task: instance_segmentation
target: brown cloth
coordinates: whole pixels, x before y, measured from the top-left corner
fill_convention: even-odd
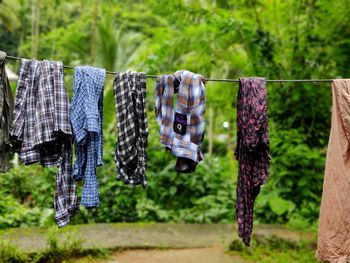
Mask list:
[[[10,154],[11,149],[10,145],[9,130],[13,120],[13,116],[14,102],[9,81],[6,73],[5,68],[6,53],[1,51],[0,52],[0,108],[1,112],[0,125],[0,172],[5,172],[9,170],[11,166],[10,164],[11,152]]]
[[[317,257],[321,260],[333,263],[343,263],[350,262],[350,160],[349,156],[350,136],[350,79],[339,79],[333,81],[332,87],[333,97],[332,120],[331,129],[327,153],[327,157],[325,169],[325,175],[323,185],[323,191],[320,212],[318,234],[318,242]]]

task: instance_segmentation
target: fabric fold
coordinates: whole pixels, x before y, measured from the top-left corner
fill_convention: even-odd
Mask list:
[[[318,234],[317,257],[321,260],[333,263],[350,262],[350,199],[349,195],[350,189],[350,161],[349,157],[350,135],[350,79],[338,79],[333,81],[332,86],[332,115],[331,128],[327,152],[324,181],[323,182],[323,190],[320,210],[318,230]]]
[[[75,142],[75,150],[76,156],[73,169],[73,175],[75,180],[84,180],[84,185],[81,200],[81,204],[87,207],[98,207],[100,202],[99,197],[99,189],[98,180],[96,172],[96,167],[102,165],[103,148],[102,150],[103,138],[102,126],[103,116],[103,97],[104,83],[106,72],[105,70],[88,66],[74,67],[73,94],[71,108],[71,123],[73,131],[73,135]]]
[[[237,197],[236,206],[236,214],[238,225],[238,229],[239,235],[242,239],[245,245],[249,246],[253,227],[253,208],[255,200],[260,191],[261,185],[265,183],[268,177],[268,171],[270,160],[268,129],[267,106],[267,94],[264,78],[240,78],[239,83],[239,89],[237,103],[237,143],[235,151],[235,156],[239,164],[239,168],[236,193]]]
[[[116,116],[116,120],[118,132],[115,155],[115,160],[117,167],[117,179],[122,180],[125,184],[147,186],[146,169],[147,154],[146,150],[148,138],[148,123],[146,109],[146,73],[128,72],[116,74],[113,86],[114,88],[114,93]]]
[[[166,148],[171,149],[173,144],[174,133],[173,129],[174,115],[174,83],[175,79],[173,75],[164,75],[158,77],[156,81],[155,92],[155,113],[158,124],[160,128],[160,141]]]
[[[14,120],[11,126],[10,132],[13,149],[19,153],[20,161],[27,165],[38,162],[43,166],[57,166],[58,170],[56,176],[56,190],[54,198],[55,217],[59,228],[68,224],[71,218],[79,209],[79,202],[76,191],[76,187],[72,177],[71,168],[72,170],[71,153],[71,143],[72,133],[70,124],[68,95],[65,88],[62,62],[29,60],[23,59],[22,61],[17,84],[16,97],[14,108]]]
[[[14,102],[9,80],[6,73],[5,67],[6,53],[1,51],[0,52],[0,104],[1,115],[0,122],[0,172],[7,172],[11,168],[10,161],[11,154],[10,137],[10,127],[12,123],[13,119]]]
[[[174,75],[164,75],[157,78],[155,89],[155,111],[157,122],[160,128],[160,142],[167,148],[177,157],[181,157],[189,159],[197,163],[203,159],[203,155],[201,149],[201,145],[204,136],[205,120],[204,116],[205,112],[206,94],[203,76],[186,70],[175,71]],[[176,92],[178,94],[176,100],[176,106],[173,106]],[[179,84],[178,88],[173,84],[177,81]]]

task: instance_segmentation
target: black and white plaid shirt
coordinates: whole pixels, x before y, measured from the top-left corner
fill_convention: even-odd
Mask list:
[[[128,73],[117,73],[114,82],[114,93],[116,109],[116,114],[118,133],[118,137],[116,145],[115,159],[118,173],[117,179],[124,181],[126,184],[135,185],[143,185],[144,187],[147,185],[146,172],[146,149],[148,137],[148,124],[146,110],[146,73],[126,72]]]
[[[57,189],[56,189],[54,206],[56,211],[56,221],[60,227],[68,224],[72,215],[79,210],[79,204],[76,192],[74,181],[72,177],[71,148],[71,138],[72,134],[69,116],[69,105],[68,96],[64,84],[63,69],[62,62],[40,61],[23,59],[20,70],[17,84],[16,97],[14,109],[14,120],[11,127],[10,132],[14,149],[19,153],[21,162],[25,164],[30,164],[39,162],[44,166],[58,166],[58,170],[56,178]]]

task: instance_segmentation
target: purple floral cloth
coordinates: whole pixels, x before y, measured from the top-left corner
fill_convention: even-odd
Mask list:
[[[265,183],[268,177],[268,169],[270,161],[270,153],[268,131],[267,104],[267,94],[264,78],[241,78],[239,81],[239,89],[237,103],[237,143],[235,151],[235,156],[239,163],[239,169],[236,194],[237,194],[236,209],[236,213],[238,224],[238,230],[239,234],[246,246],[249,246],[253,227],[253,208],[255,200],[260,191],[260,186]]]

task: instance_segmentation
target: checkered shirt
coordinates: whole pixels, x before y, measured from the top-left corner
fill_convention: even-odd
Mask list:
[[[155,113],[158,125],[160,126],[160,142],[164,145],[169,149],[172,149],[174,136],[173,124],[174,120],[174,85],[175,77],[172,75],[164,75],[158,77],[156,81],[155,92]]]
[[[155,112],[158,124],[160,127],[160,142],[173,152],[174,156],[187,158],[197,162],[203,159],[201,149],[201,145],[204,135],[205,121],[204,117],[206,100],[205,93],[204,76],[184,70],[174,72],[174,75],[158,76],[155,88]],[[183,134],[179,133],[174,127],[176,126],[176,115],[181,115],[184,120],[185,128]],[[178,93],[175,110],[173,105],[174,101],[174,94],[176,91],[174,85],[175,80],[179,81]]]
[[[148,136],[148,124],[146,110],[146,73],[126,72],[128,73],[117,73],[114,82],[114,94],[116,109],[116,116],[118,132],[118,136],[116,145],[115,160],[117,167],[117,179],[124,181],[126,184],[135,185],[143,185],[145,188],[147,184],[146,173],[146,151]]]
[[[71,109],[71,121],[75,143],[76,157],[73,170],[73,175],[76,180],[84,180],[84,184],[81,202],[85,207],[99,207],[99,192],[98,179],[96,173],[96,167],[102,165],[102,140],[103,98],[104,82],[106,73],[104,69],[100,69],[88,66],[75,67],[74,73],[73,94]]]
[[[76,192],[76,188],[71,173],[71,160],[69,160],[71,135],[72,135],[69,117],[69,105],[68,96],[64,84],[63,69],[62,62],[56,62],[29,60],[23,59],[21,66],[17,86],[16,97],[14,109],[14,120],[10,129],[10,133],[15,151],[19,152],[21,162],[28,164],[39,162],[44,166],[58,166],[58,171],[56,177],[56,191],[54,200],[55,216],[58,225],[61,227],[69,223],[70,219],[79,209],[79,204]]]
[[[69,223],[72,216],[77,212],[79,212],[79,202],[75,182],[72,175],[72,144],[71,139],[67,139],[61,146],[62,148],[61,153],[61,161],[58,167],[58,172],[56,178],[56,191],[54,197],[55,218],[57,223],[59,227],[63,227]]]

